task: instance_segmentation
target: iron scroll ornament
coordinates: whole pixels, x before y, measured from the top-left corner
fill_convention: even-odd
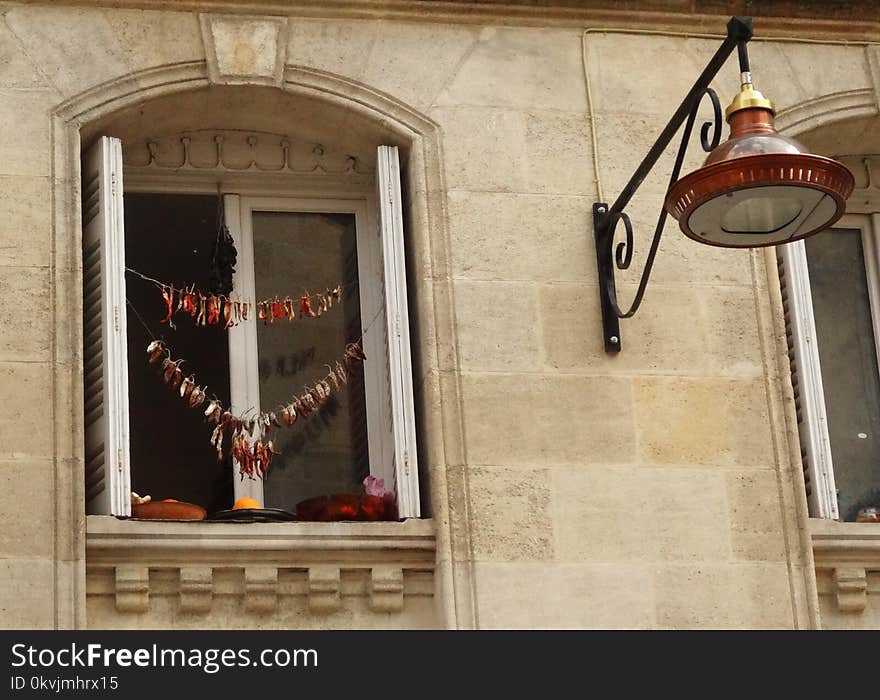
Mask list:
[[[703,124],[700,133],[701,145],[704,151],[711,151],[719,145],[723,123],[720,103],[716,93],[709,85],[732,52],[738,49],[741,72],[748,71],[747,43],[752,37],[752,18],[732,17],[728,23],[726,37],[672,116],[664,129],[612,205],[597,201],[593,206],[593,222],[597,261],[604,344],[606,353],[618,353],[621,349],[619,319],[632,317],[640,307],[664,229],[667,213],[662,206],[644,269],[633,301],[627,311],[620,309],[615,282],[615,270],[628,270],[633,258],[633,227],[625,208],[683,124],[684,132],[666,192],[677,182],[700,106],[707,95],[713,108],[713,120]],[[614,245],[615,232],[620,221],[624,226],[625,239]]]
[[[594,206],[594,216],[602,217],[596,224],[596,244],[608,249],[601,252],[609,258],[613,258],[613,265],[609,265],[609,260],[605,261],[608,273],[603,276],[600,263],[600,279],[604,279],[604,290],[612,311],[617,318],[630,318],[636,313],[642,301],[663,232],[668,214],[665,208],[661,208],[654,234],[640,282],[634,298],[628,310],[622,312],[617,297],[614,269],[627,270],[631,265],[633,253],[633,231],[631,221],[625,211],[608,211],[608,205],[597,202]],[[714,120],[703,123],[700,133],[701,147],[707,153],[719,146],[722,128],[722,118],[719,98],[713,88],[706,88],[702,96],[709,96],[713,109]],[[678,179],[701,102],[696,101],[688,117],[669,182],[667,191]],[[618,242],[612,257],[611,250],[614,245],[614,236],[618,222],[623,222],[625,230],[625,241]],[[711,128],[713,138],[708,138]],[[619,348],[619,334],[616,342]],[[612,338],[606,338],[606,343]]]

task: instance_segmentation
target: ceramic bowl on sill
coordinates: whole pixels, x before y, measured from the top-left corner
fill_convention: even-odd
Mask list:
[[[299,520],[324,522],[339,521],[383,521],[396,519],[396,514],[393,503],[386,500],[381,497],[361,494],[337,494],[307,499],[297,504],[296,511]]]
[[[207,514],[205,509],[195,504],[178,501],[151,501],[143,504],[135,504],[131,505],[131,518],[144,519],[175,520],[204,520]]]

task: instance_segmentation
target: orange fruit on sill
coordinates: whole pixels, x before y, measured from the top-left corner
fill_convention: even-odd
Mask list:
[[[240,509],[261,509],[261,504],[256,499],[247,497],[238,499],[233,506],[233,510]]]

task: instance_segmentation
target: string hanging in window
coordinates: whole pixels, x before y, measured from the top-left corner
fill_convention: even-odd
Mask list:
[[[320,410],[333,392],[342,390],[354,368],[366,359],[360,341],[348,344],[342,356],[333,367],[327,366],[330,371],[299,395],[292,398],[289,403],[272,412],[264,412],[249,418],[234,415],[215,398],[209,399],[206,389],[197,383],[194,375],[185,376],[180,367],[184,360],[173,360],[167,345],[162,340],[154,340],[147,347],[147,362],[157,367],[163,379],[191,409],[198,409],[207,402],[204,413],[207,423],[215,426],[210,441],[217,451],[218,461],[224,457],[224,440],[228,436],[228,450],[238,463],[243,478],[264,478],[275,453],[273,441],[264,439],[273,429],[293,426],[300,417],[306,418]]]
[[[196,326],[216,325],[221,324],[226,328],[237,325],[254,317],[267,323],[273,323],[277,320],[293,321],[297,318],[318,318],[340,302],[347,285],[340,284],[322,291],[305,292],[300,295],[277,296],[255,302],[243,300],[237,296],[217,294],[200,290],[194,285],[175,286],[152,278],[131,268],[125,268],[131,273],[155,285],[160,289],[166,308],[166,315],[159,322],[174,327],[173,317],[182,315],[190,317]]]

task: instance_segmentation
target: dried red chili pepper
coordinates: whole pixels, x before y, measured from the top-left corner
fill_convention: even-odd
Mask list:
[[[196,385],[195,384],[193,377],[187,377],[182,380],[180,384],[180,397],[185,400],[189,401],[188,400],[192,393]]]
[[[348,345],[345,352],[345,357],[350,357],[358,361],[364,361],[366,358],[363,352],[360,342],[354,343]]]
[[[264,456],[263,477],[267,474],[271,462],[274,456],[278,454],[274,449],[273,441],[269,440],[264,447]]]
[[[173,312],[174,287],[173,286],[169,287],[162,287],[162,295],[167,307],[167,314],[165,318],[160,321],[160,323],[166,323],[170,322]]]
[[[199,293],[199,297],[198,314],[196,320],[196,326],[200,325],[204,326],[206,318],[206,307],[207,297],[203,294]]]
[[[220,305],[219,298],[212,294],[207,297],[207,324],[215,324],[219,323],[220,317]]]
[[[169,358],[162,364],[163,370],[163,378],[166,383],[171,383],[172,380],[176,372],[180,372],[177,368],[177,364]]]
[[[283,409],[282,414],[283,423],[289,427],[293,425],[296,420],[297,416],[295,408],[292,403]]]
[[[220,403],[215,400],[210,403],[204,413],[206,420],[210,423],[214,423],[219,422],[221,416],[222,410]]]
[[[158,340],[154,340],[147,346],[148,358],[149,364],[155,364],[161,358],[165,351],[164,343]]]
[[[213,431],[210,442],[216,449],[218,462],[223,460],[223,450],[222,446],[223,440],[223,434],[222,425],[218,424]]]
[[[195,408],[201,405],[206,400],[207,396],[205,390],[199,386],[195,386],[187,401],[190,408]]]
[[[284,318],[285,314],[283,302],[282,302],[276,297],[271,305],[272,319],[280,319]]]
[[[300,302],[300,313],[301,317],[315,317],[315,313],[312,309],[310,296],[306,295],[302,295]]]
[[[337,361],[335,367],[335,372],[337,377],[342,384],[347,384],[348,380],[349,374],[348,368],[341,363],[342,362]]]
[[[185,292],[183,299],[183,311],[191,316],[196,316],[198,309],[193,292]]]

